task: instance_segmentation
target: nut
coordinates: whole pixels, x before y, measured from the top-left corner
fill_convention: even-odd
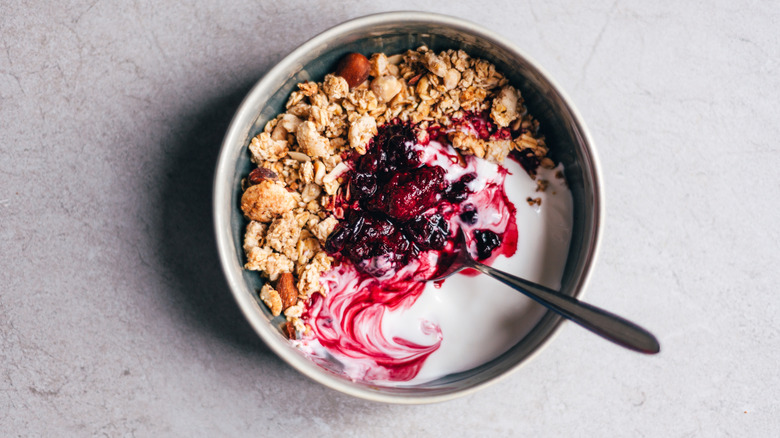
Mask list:
[[[277,283],[275,288],[278,292],[281,298],[282,304],[282,311],[296,304],[298,299],[298,291],[292,273],[282,273]]]
[[[297,337],[295,327],[293,322],[289,321],[287,321],[282,325],[281,329],[285,336],[289,339],[296,339]]]
[[[278,180],[278,175],[273,171],[269,169],[261,167],[258,167],[250,172],[248,177],[248,181],[250,185],[255,185],[260,183],[264,180],[269,180],[274,181]]]
[[[402,83],[394,77],[389,75],[375,78],[370,85],[371,89],[377,97],[380,103],[388,102],[400,92],[403,87]]]
[[[351,89],[363,83],[368,78],[370,70],[370,64],[368,59],[363,55],[359,53],[349,53],[340,60],[336,68],[335,74],[345,79]]]

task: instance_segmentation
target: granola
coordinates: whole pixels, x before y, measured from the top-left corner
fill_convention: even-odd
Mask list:
[[[283,112],[267,123],[248,145],[252,161],[261,171],[253,172],[244,182],[245,190],[241,199],[241,209],[249,221],[244,239],[245,269],[258,271],[271,282],[284,277],[285,289],[297,288],[297,298],[286,293],[284,306],[279,291],[267,282],[260,291],[260,297],[274,316],[285,314],[287,330],[299,334],[307,330],[301,319],[308,299],[315,293],[328,293],[318,278],[334,264],[334,258],[322,249],[338,222],[335,200],[345,190],[343,174],[350,169],[341,160],[348,154],[364,155],[379,127],[392,121],[411,122],[425,129],[450,127],[476,114],[491,122],[506,135],[487,137],[467,130],[451,130],[447,137],[453,147],[463,153],[501,164],[513,150],[545,168],[552,168],[544,138],[537,133],[539,123],[527,113],[521,93],[490,62],[470,56],[462,50],[448,50],[436,53],[424,46],[401,54],[374,53],[369,59],[359,54],[349,54],[339,64],[335,73],[326,75],[321,82],[301,82],[291,94]],[[547,185],[540,182],[539,189],[543,191]]]

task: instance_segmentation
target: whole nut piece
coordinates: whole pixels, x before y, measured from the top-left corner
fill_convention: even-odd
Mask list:
[[[370,70],[370,64],[368,59],[363,55],[359,53],[349,53],[340,60],[336,68],[335,74],[345,79],[351,89],[363,83],[368,78]]]
[[[259,184],[263,181],[267,179],[268,180],[274,181],[278,180],[278,175],[272,170],[261,167],[258,167],[251,171],[248,177],[248,181],[250,185],[254,185]]]

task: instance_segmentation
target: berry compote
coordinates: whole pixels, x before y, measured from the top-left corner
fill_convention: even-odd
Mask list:
[[[452,233],[445,215],[451,216],[452,206],[463,202],[470,192],[465,185],[477,175],[468,175],[451,184],[445,177],[446,171],[441,166],[424,163],[416,129],[413,125],[396,122],[383,125],[369,144],[365,155],[352,157],[347,160],[352,169],[348,177],[348,191],[343,199],[345,216],[326,242],[326,250],[332,254],[338,253],[351,261],[363,272],[381,274],[370,261],[377,257],[383,257],[389,268],[396,268],[425,250],[442,250]]]

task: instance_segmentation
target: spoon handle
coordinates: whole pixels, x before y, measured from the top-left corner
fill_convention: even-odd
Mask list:
[[[646,330],[623,318],[604,310],[540,285],[498,270],[475,261],[472,267],[496,279],[522,293],[564,317],[605,338],[624,347],[646,354],[654,354],[660,352],[660,347],[656,338]]]

